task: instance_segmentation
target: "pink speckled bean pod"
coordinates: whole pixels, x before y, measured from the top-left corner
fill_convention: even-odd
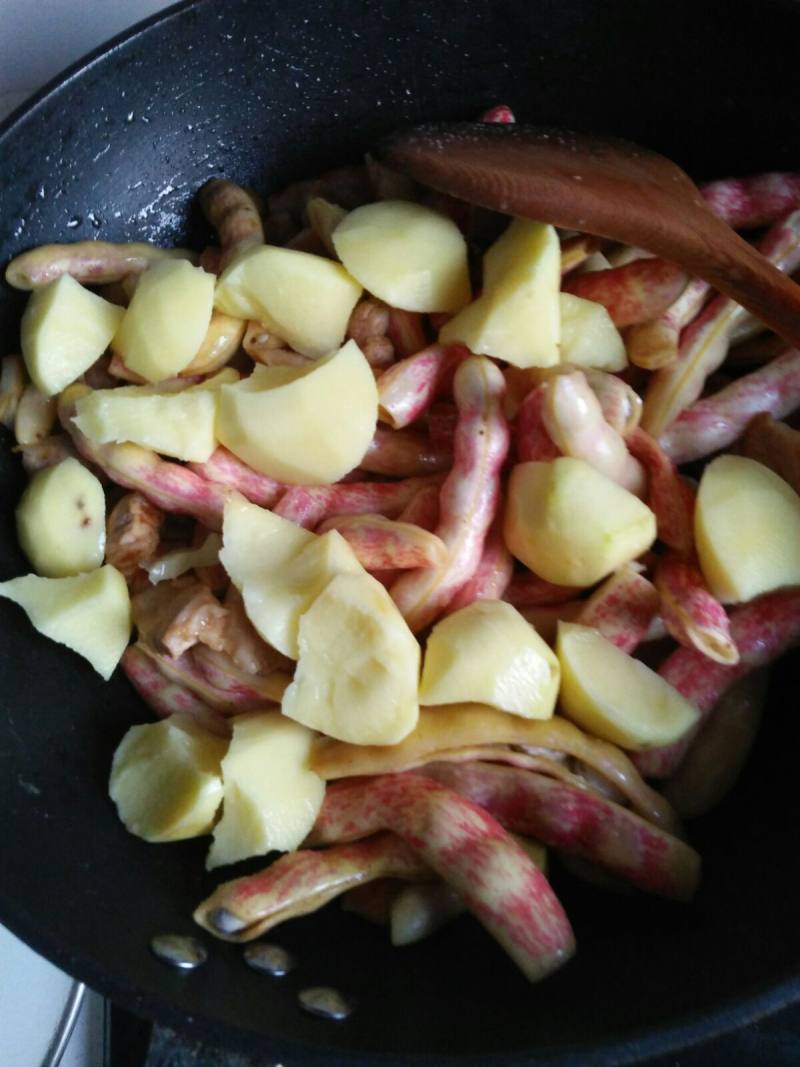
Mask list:
[[[419,773],[433,777],[479,805],[510,830],[535,838],[545,844],[598,864],[640,889],[679,900],[689,900],[696,890],[700,873],[700,857],[690,846],[631,811],[595,793],[531,771],[485,763],[434,763],[421,768]],[[323,814],[333,809],[337,797],[332,789],[323,807]]]
[[[722,179],[703,185],[700,190],[708,208],[735,229],[748,229],[771,225],[783,215],[800,207],[800,174],[774,172],[738,179]]]
[[[190,650],[176,656],[164,655],[156,652],[141,643],[138,650],[148,657],[164,677],[170,681],[188,690],[210,708],[224,715],[233,715],[262,708],[268,699],[251,687],[228,685],[225,689],[221,689],[211,682]],[[286,676],[285,685],[289,684],[290,679]]]
[[[641,258],[623,265],[600,271],[592,271],[572,276],[564,280],[561,288],[566,292],[604,305],[614,323],[620,328],[652,320],[664,313],[680,295],[688,281],[686,273],[675,265],[658,258]]]
[[[390,520],[380,515],[336,516],[326,520],[316,530],[321,534],[335,528],[349,544],[362,566],[367,570],[408,569],[433,567],[442,564],[447,556],[447,547],[436,535],[413,524]]]
[[[252,195],[236,183],[223,179],[211,179],[200,189],[198,197],[201,208],[208,221],[217,232],[221,249],[219,268],[223,269],[239,251],[251,245],[264,243],[265,238],[259,210]]]
[[[556,375],[546,383],[541,415],[544,428],[555,445],[564,455],[582,459],[604,475],[636,495],[643,495],[646,483],[645,472],[639,461],[629,453],[622,436],[608,424],[603,415],[601,405],[582,372],[576,371],[571,373]]]
[[[433,531],[438,523],[440,509],[439,494],[439,486],[435,484],[430,484],[418,490],[398,516],[399,521],[416,525],[427,531]]]
[[[768,690],[769,668],[764,668],[749,675],[733,685],[722,697],[715,712],[705,723],[692,744],[678,770],[666,784],[664,791],[683,818],[695,818],[708,812],[722,800],[734,785],[746,762],[759,728]]]
[[[156,453],[133,444],[96,444],[81,434],[72,420],[76,398],[89,392],[87,387],[73,386],[62,392],[59,402],[59,418],[81,457],[98,467],[113,481],[124,488],[138,491],[155,505],[165,511],[192,516],[211,530],[221,530],[224,505],[230,494],[229,490],[206,481],[184,466],[161,459]]]
[[[432,473],[448,469],[452,462],[452,450],[447,447],[433,445],[424,435],[408,430],[395,430],[378,427],[372,440],[358,465],[362,470],[387,477],[403,478]]]
[[[659,597],[656,588],[631,564],[626,564],[605,580],[586,602],[575,619],[577,623],[597,629],[607,640],[628,653],[632,653],[645,638],[651,623],[659,608]]]
[[[405,427],[421,416],[440,392],[454,363],[463,358],[467,350],[458,345],[448,346],[433,344],[396,363],[381,374],[377,381],[379,398],[379,418],[396,429]]]
[[[516,120],[514,113],[508,105],[500,104],[490,108],[481,114],[478,120],[480,122],[504,124],[514,124]]]
[[[692,279],[677,299],[656,319],[630,327],[626,333],[626,347],[629,359],[636,366],[653,371],[670,366],[676,362],[681,331],[700,312],[710,291],[710,285],[702,279]]]
[[[407,844],[394,834],[386,833],[365,841],[336,846],[322,851],[295,851],[282,856],[261,872],[221,884],[194,912],[195,921],[215,936],[227,941],[244,942],[252,940],[284,921],[311,913],[352,888],[385,878],[416,879],[431,877],[427,867]]]
[[[446,608],[446,613],[450,614],[478,600],[501,600],[512,578],[514,561],[505,544],[502,527],[502,513],[500,508],[486,537],[481,558],[473,575],[465,584],[460,587]]]
[[[431,485],[439,485],[441,479],[437,474],[423,477],[410,478],[395,482],[353,482],[322,486],[296,486],[287,490],[273,510],[276,514],[308,529],[313,529],[325,518],[340,515],[376,513],[393,519],[403,510],[418,491]]]
[[[688,555],[693,551],[694,541],[693,520],[695,491],[681,476],[675,466],[656,441],[641,429],[637,429],[625,439],[630,452],[645,465],[648,475],[647,503],[656,515],[658,535],[659,539],[682,555]]]
[[[225,448],[219,445],[209,458],[203,463],[191,462],[187,467],[206,481],[227,489],[237,491],[250,501],[264,508],[271,508],[289,487],[252,468]]]
[[[5,278],[10,285],[18,289],[31,290],[43,287],[66,272],[82,284],[99,285],[120,281],[129,274],[140,274],[154,263],[167,259],[183,259],[196,262],[196,255],[183,249],[165,249],[145,243],[116,244],[91,240],[69,244],[50,244],[31,249],[14,258],[6,268]]]
[[[534,461],[551,461],[560,455],[559,448],[554,442],[545,425],[543,412],[549,389],[549,382],[544,382],[530,390],[520,406],[516,419],[515,434],[516,455],[519,462]]]
[[[479,564],[487,532],[496,512],[500,491],[500,472],[509,448],[509,430],[502,408],[505,383],[502,373],[492,361],[483,356],[472,356],[459,366],[454,379],[454,394],[459,413],[454,442],[454,464],[442,487],[440,500],[441,516],[435,532],[448,548],[448,559],[443,565],[425,570],[411,571],[399,578],[391,589],[392,597],[412,630],[417,632],[438,617],[461,586],[472,577]]]
[[[230,728],[223,717],[203,702],[186,687],[168,680],[146,654],[136,644],[128,647],[121,658],[120,665],[137,692],[158,717],[167,718],[174,713],[189,715],[205,728],[221,736],[229,736]]]
[[[700,711],[700,721],[690,735],[674,744],[632,754],[631,758],[643,775],[656,778],[669,778],[680,764],[701,724],[711,713],[721,697],[734,682],[756,669],[772,662],[800,641],[800,586],[770,592],[730,611],[731,636],[739,654],[739,662],[734,665],[715,664],[698,650],[682,647],[673,652],[661,666],[658,673]]]
[[[645,398],[642,419],[642,427],[656,437],[660,436],[680,413],[695,402],[701,394],[707,378],[724,362],[729,348],[731,329],[748,314],[743,307],[725,296],[719,296],[712,301],[682,335],[677,358],[674,364],[656,371],[651,377]],[[759,251],[781,271],[790,273],[800,266],[800,211],[796,211],[772,227],[758,245]]]
[[[655,583],[660,599],[660,613],[669,633],[682,645],[695,649],[718,664],[733,665],[739,661],[739,654],[730,632],[730,623],[724,608],[709,590],[699,569],[695,564],[669,553],[659,559],[655,572]]]
[[[496,939],[531,981],[540,980],[566,962],[575,950],[570,923],[544,875],[490,814],[445,786],[420,775],[407,773],[369,779],[345,780],[327,787],[326,798],[308,843],[321,844],[368,836],[382,829],[392,829],[434,871],[461,895],[467,907]]]
[[[396,355],[401,359],[412,356],[425,350],[429,342],[425,332],[420,314],[396,308],[390,308],[386,333],[393,345]]]
[[[719,392],[699,401],[682,412],[660,437],[659,444],[675,463],[679,464],[699,459],[725,448],[739,438],[755,415],[766,413],[780,419],[794,411],[800,404],[800,351],[792,349],[761,368],[737,380]]]
[[[525,571],[514,575],[502,598],[517,607],[522,607],[557,604],[573,599],[580,592],[580,588],[555,585],[546,581],[530,571]]]

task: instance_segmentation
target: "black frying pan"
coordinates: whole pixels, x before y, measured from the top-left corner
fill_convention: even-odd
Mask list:
[[[192,932],[191,910],[214,884],[203,873],[204,842],[149,847],[124,832],[105,793],[111,752],[128,725],[148,716],[122,677],[105,686],[78,657],[37,637],[15,607],[0,601],[0,919],[42,953],[132,1010],[218,1041],[255,1046],[284,1064],[421,1062],[427,1055],[439,1063],[617,1063],[711,1035],[786,1004],[800,995],[800,929],[794,904],[800,878],[792,717],[797,683],[797,661],[775,672],[770,713],[741,786],[723,810],[692,828],[707,863],[703,890],[691,908],[646,898],[603,895],[556,873],[556,886],[578,931],[578,959],[541,987],[529,987],[474,922],[463,920],[420,947],[391,951],[384,934],[334,907],[280,929],[274,938],[297,953],[298,972],[277,983],[245,968],[239,947],[212,944],[209,965],[190,976],[174,972],[152,957],[147,944],[156,931]],[[174,243],[201,234],[192,194],[210,175],[223,174],[267,192],[288,180],[355,157],[379,135],[403,122],[473,117],[489,103],[510,102],[521,119],[621,134],[671,155],[697,178],[800,166],[796,74],[800,11],[794,3],[675,0],[652,4],[566,0],[427,3],[204,0],[158,18],[71,72],[0,132],[0,261],[40,242],[97,237]],[[300,1013],[296,990],[324,982],[356,995],[359,1009],[346,1024],[326,1023]],[[23,481],[6,447],[0,461],[4,505],[0,538],[0,577],[25,570],[13,533],[12,510]],[[14,348],[21,298],[4,288],[0,308],[4,351]]]

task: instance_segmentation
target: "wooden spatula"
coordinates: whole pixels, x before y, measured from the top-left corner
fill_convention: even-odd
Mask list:
[[[665,157],[623,140],[601,138],[554,128],[466,123],[425,125],[392,134],[380,143],[376,154],[390,166],[435,189],[489,209],[530,218],[636,245],[679,265],[739,302],[793,346],[800,347],[800,288],[707,209],[697,187],[679,167]]]

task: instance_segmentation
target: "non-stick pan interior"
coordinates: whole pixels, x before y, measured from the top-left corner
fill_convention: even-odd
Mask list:
[[[792,899],[800,874],[795,823],[796,793],[791,713],[797,682],[796,662],[775,673],[770,712],[742,784],[723,810],[691,828],[705,859],[704,889],[691,907],[590,889],[557,870],[553,879],[577,930],[577,959],[543,986],[529,987],[476,925],[464,919],[422,946],[392,951],[383,932],[333,908],[280,929],[273,938],[297,953],[298,970],[274,982],[247,969],[236,947],[213,944],[209,964],[189,976],[168,970],[147,947],[156,932],[192,932],[191,911],[214,883],[203,872],[204,843],[149,847],[124,832],[105,793],[110,754],[127,726],[148,716],[122,677],[105,686],[73,655],[38,638],[14,607],[2,601],[0,659],[0,919],[59,964],[133,1009],[225,1041],[252,1041],[284,1063],[327,1061],[398,1062],[423,1055],[537,1062],[614,1062],[709,1033],[797,995],[800,936]],[[698,178],[799,166],[800,122],[792,102],[800,12],[791,4],[574,2],[345,2],[203,0],[155,22],[75,72],[0,135],[0,260],[41,241],[86,239],[184,241],[203,234],[191,198],[207,177],[223,174],[267,193],[286,181],[356,159],[377,135],[406,122],[474,117],[492,102],[509,102],[520,118],[624,135],[674,156]],[[0,541],[2,578],[23,572],[25,563],[15,545],[12,509],[22,485],[18,464],[5,447],[0,464],[3,501]],[[295,996],[303,986],[330,983],[355,996],[358,1008],[348,1022],[334,1025],[301,1014]],[[5,287],[0,305],[5,352],[14,349],[21,299]]]

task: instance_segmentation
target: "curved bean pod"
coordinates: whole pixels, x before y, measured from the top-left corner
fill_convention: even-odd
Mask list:
[[[287,486],[252,468],[222,446],[218,446],[209,458],[203,463],[193,462],[188,464],[189,469],[210,483],[241,493],[246,499],[264,508],[271,508],[282,494],[286,492]]]
[[[574,951],[574,940],[568,919],[544,875],[488,812],[438,782],[413,774],[384,776],[359,782],[344,781],[329,787],[319,815],[308,841],[317,844],[347,841],[387,828],[402,837],[418,857],[458,892],[466,906],[513,959],[530,981],[538,981],[565,963]]]
[[[522,749],[526,755],[544,755],[551,763],[554,756],[566,755],[590,766],[625,796],[629,804],[646,819],[670,831],[677,825],[674,814],[662,796],[645,783],[627,755],[614,745],[583,733],[576,725],[558,716],[545,720],[526,720],[482,705],[463,704],[421,709],[418,724],[412,734],[395,746],[356,746],[344,742],[326,741],[318,746],[312,756],[312,768],[325,779],[403,772],[438,759],[441,752],[449,752],[454,759],[457,751],[475,750],[480,746],[512,745]]]
[[[704,398],[682,412],[660,437],[659,443],[668,456],[678,464],[702,458],[729,446],[743,433],[753,416],[764,413],[780,419],[794,411],[800,404],[800,350],[789,350],[763,367],[737,380],[714,395]]]
[[[693,551],[694,541],[693,519],[695,494],[691,486],[682,478],[674,464],[654,439],[642,429],[638,429],[625,439],[630,452],[645,465],[648,475],[647,503],[656,516],[659,539],[682,555],[689,555]]]
[[[461,764],[433,764],[421,768],[421,773],[434,777],[487,810],[502,824],[518,833],[532,836],[544,843],[604,867],[639,889],[680,900],[689,900],[697,889],[700,873],[700,856],[688,844],[647,822],[634,813],[600,796],[534,772],[485,763]],[[330,806],[326,797],[321,816],[334,806],[336,798],[333,793]]]
[[[669,778],[681,763],[699,728],[731,685],[754,670],[772,662],[800,641],[800,586],[770,592],[730,611],[731,636],[739,654],[739,662],[734,665],[714,663],[695,649],[681,647],[671,654],[657,672],[701,712],[698,725],[689,735],[673,745],[656,748],[634,754],[632,759],[642,774],[654,778]]]
[[[652,320],[660,315],[671,306],[685,288],[688,280],[684,271],[676,265],[657,258],[641,258],[620,266],[575,275],[564,280],[562,290],[604,305],[616,326],[623,327]]]
[[[709,590],[699,569],[695,564],[681,559],[673,554],[667,554],[660,558],[656,567],[654,580],[660,599],[660,613],[669,632],[680,644],[697,650],[710,659],[720,664],[733,665],[739,661],[739,654],[730,632],[730,623],[724,608]]]
[[[544,410],[549,390],[550,382],[544,382],[530,390],[520,406],[516,419],[514,436],[516,448],[516,455],[519,462],[534,461],[550,461],[560,456],[560,451],[547,429],[544,418]]]
[[[466,349],[456,345],[447,347],[434,343],[413,355],[399,361],[382,373],[378,379],[379,413],[380,419],[396,429],[405,427],[422,415],[438,394],[454,362],[466,355]]]
[[[478,600],[491,599],[502,599],[512,578],[514,561],[505,544],[502,529],[500,509],[487,535],[479,563],[472,577],[460,587],[446,608],[446,613],[449,614]]]
[[[716,297],[682,335],[676,363],[657,371],[651,378],[645,398],[641,425],[654,436],[659,437],[678,415],[697,400],[701,394],[706,380],[722,363],[727,355],[732,327],[747,314],[743,308],[727,297]],[[758,246],[760,252],[782,271],[790,273],[800,265],[800,211],[796,211],[770,229]]]
[[[389,477],[403,478],[446,470],[452,464],[452,450],[446,447],[432,445],[424,435],[408,430],[394,430],[378,427],[363,457],[359,462],[359,467],[364,471]]]
[[[390,520],[380,515],[336,516],[326,520],[316,529],[319,534],[335,528],[349,544],[362,566],[368,570],[429,568],[439,565],[446,559],[447,549],[439,537],[424,529],[409,523]]]
[[[631,653],[644,639],[652,621],[659,609],[659,595],[653,584],[645,578],[633,564],[626,564],[604,581],[584,604],[575,621],[582,625],[596,628],[605,638],[626,652]]]
[[[499,369],[487,357],[473,356],[460,365],[454,379],[454,394],[459,413],[454,442],[454,464],[441,489],[441,517],[435,532],[447,546],[448,559],[442,566],[405,573],[391,588],[392,597],[412,630],[416,632],[431,622],[444,610],[458,588],[471,578],[479,564],[487,531],[494,517],[500,494],[500,470],[508,452],[509,429],[501,407],[505,384]]]
[[[25,290],[41,288],[66,273],[82,284],[97,285],[118,282],[128,275],[141,273],[154,263],[167,259],[180,259],[196,262],[196,254],[183,249],[166,249],[145,243],[118,244],[91,240],[68,244],[48,244],[30,250],[14,258],[6,268],[5,279],[14,288]]]
[[[353,482],[322,486],[296,486],[288,489],[274,508],[276,514],[308,529],[313,529],[325,518],[340,515],[355,515],[367,513],[377,513],[390,518],[396,517],[408,504],[420,490],[441,482],[438,475],[410,478],[395,482]]]
[[[203,185],[198,194],[201,208],[207,220],[217,232],[222,252],[219,268],[224,269],[236,253],[249,245],[263,244],[265,239],[259,211],[252,195],[236,183],[223,179],[211,179]]]
[[[738,179],[724,179],[704,184],[700,190],[708,208],[735,229],[747,229],[770,225],[786,213],[800,207],[800,174],[774,172]]]
[[[223,717],[206,705],[184,686],[168,681],[155,665],[136,644],[126,649],[120,661],[120,666],[137,692],[159,718],[166,718],[175,713],[187,714],[211,732],[224,737],[230,735],[230,727]]]
[[[544,426],[555,445],[563,454],[584,460],[603,474],[636,495],[642,495],[645,487],[645,473],[639,461],[630,455],[621,435],[606,422],[599,402],[581,371],[558,375],[547,383],[541,414]]]
[[[215,936],[227,941],[244,942],[252,940],[284,921],[311,913],[352,888],[385,878],[416,879],[431,877],[428,869],[407,844],[394,834],[389,833],[352,844],[340,845],[321,851],[300,850],[283,855],[261,872],[221,884],[194,912],[195,922]]]

